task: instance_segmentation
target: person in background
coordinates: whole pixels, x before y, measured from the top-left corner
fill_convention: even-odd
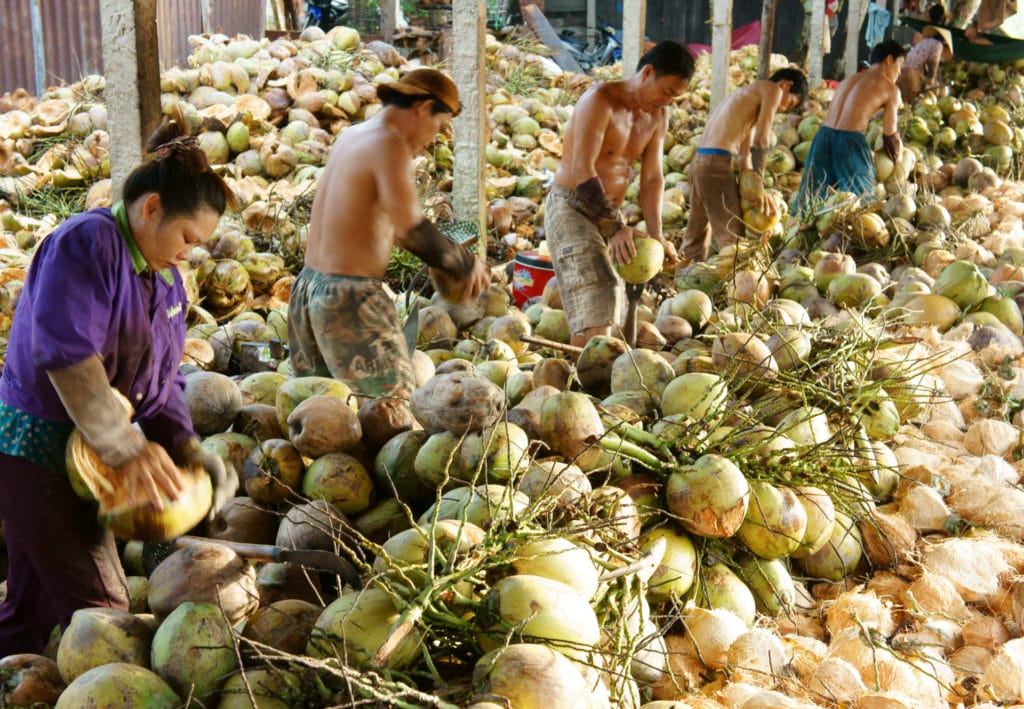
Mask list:
[[[668,264],[677,260],[674,246],[661,234],[661,210],[664,181],[662,170],[663,147],[668,125],[668,105],[683,93],[694,71],[694,59],[686,45],[669,40],[658,43],[639,60],[637,72],[627,79],[594,84],[578,101],[565,133],[562,158],[545,202],[544,228],[563,303],[570,325],[572,345],[583,346],[594,336],[612,334],[613,327],[622,326],[626,290],[612,263],[627,263],[635,254],[633,239],[637,230],[626,225],[618,211],[631,178],[631,166],[640,157],[640,203],[648,235],[662,243]]]
[[[798,69],[787,68],[776,71],[769,79],[755,81],[729,95],[714,111],[707,121],[696,153],[690,164],[690,214],[681,249],[683,258],[692,261],[707,260],[713,240],[717,249],[737,241],[744,232],[739,192],[734,172],[733,159],[737,157],[740,170],[753,170],[763,178],[769,149],[768,142],[777,112],[797,109],[806,98],[808,87],[805,75]],[[773,201],[762,192],[759,207],[763,213],[774,208]]]
[[[824,123],[816,133],[804,164],[801,183],[791,212],[802,216],[819,204],[831,189],[862,195],[874,191],[875,173],[872,151],[865,137],[868,122],[877,112],[882,111],[883,147],[892,160],[898,161],[902,145],[897,129],[898,110],[901,104],[899,91],[896,85],[905,53],[904,48],[894,40],[887,40],[875,46],[871,53],[869,69],[844,79],[837,88]]]
[[[972,43],[991,46],[992,42],[981,35],[986,34],[1000,34],[999,28],[1008,17],[1016,12],[1016,0],[960,0],[952,8],[950,20],[950,25],[964,30],[964,37]]]
[[[288,321],[291,364],[296,376],[315,375],[333,377],[348,383],[359,395],[370,398],[389,396],[407,400],[415,387],[410,356],[394,303],[384,290],[382,282],[394,245],[408,250],[436,270],[450,296],[458,292],[463,300],[476,298],[489,286],[489,273],[483,262],[442,234],[435,225],[423,216],[413,176],[413,155],[431,144],[461,110],[457,89],[450,78],[434,69],[415,69],[394,82],[380,85],[377,90],[384,108],[371,119],[343,132],[332,148],[313,203],[304,265],[291,290]]]
[[[942,27],[930,26],[923,29],[921,40],[917,42],[906,56],[897,84],[900,90],[903,103],[910,105],[921,92],[935,88],[940,84],[940,66],[943,61],[949,61],[952,57],[952,38],[949,30]]]
[[[180,115],[157,130],[147,146],[156,156],[133,170],[124,184],[123,200],[110,209],[94,209],[68,219],[42,241],[35,252],[13,320],[0,386],[0,507],[8,555],[7,595],[0,607],[0,655],[42,652],[55,625],[66,627],[76,609],[95,606],[129,609],[128,588],[113,536],[97,522],[98,503],[80,498],[71,487],[64,461],[65,443],[74,428],[129,489],[145,490],[146,500],[161,510],[164,497],[175,500],[182,490],[177,465],[203,465],[210,474],[216,491],[211,517],[237,490],[238,478],[226,471],[222,459],[201,449],[184,397],[184,378],[179,369],[184,347],[188,302],[177,264],[186,260],[192,248],[208,240],[226,208],[235,206],[236,197],[210,168],[199,144],[184,131],[188,121]],[[132,426],[115,389],[130,401],[139,430]]]

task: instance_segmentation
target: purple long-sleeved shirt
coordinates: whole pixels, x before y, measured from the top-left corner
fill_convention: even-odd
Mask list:
[[[66,220],[38,246],[16,308],[0,385],[0,402],[35,417],[60,424],[70,424],[70,419],[45,372],[79,363],[96,353],[102,358],[110,383],[128,398],[135,410],[135,418],[149,438],[172,452],[196,436],[184,397],[184,378],[179,371],[186,330],[187,299],[179,272],[173,269],[154,274],[147,267],[130,233],[121,233],[110,209],[95,209]]]

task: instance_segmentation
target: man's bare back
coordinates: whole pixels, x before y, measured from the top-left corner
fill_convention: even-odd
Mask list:
[[[622,202],[629,183],[631,167],[654,138],[664,136],[667,123],[667,108],[659,107],[652,110],[642,104],[629,102],[621,82],[599,84],[587,91],[578,103],[569,122],[563,142],[563,155],[569,158],[562,160],[555,176],[555,183],[572,190],[595,174],[600,178],[610,202],[617,206]],[[593,152],[592,144],[600,146],[598,152]]]
[[[378,186],[378,176],[381,170],[411,170],[412,154],[399,135],[388,128],[378,117],[344,131],[335,143],[319,183],[312,210],[305,260],[307,266],[322,273],[382,278],[389,262],[396,227],[382,207]],[[404,160],[396,163],[382,161],[382,155],[404,155]]]
[[[849,77],[841,83],[834,96],[824,124],[828,127],[838,130],[865,132],[869,121],[879,110],[886,109],[883,118],[883,132],[887,134],[895,133],[897,128],[897,116],[900,103],[899,92],[894,82],[895,77],[886,76],[883,64],[876,64],[867,70]],[[894,73],[899,73],[898,65]]]
[[[700,143],[701,147],[719,149],[735,154],[743,153],[742,147],[749,146],[749,139],[754,130],[760,116],[766,116],[769,122],[774,115],[784,95],[784,90],[776,83],[762,78],[732,93],[716,108],[707,121]],[[768,145],[767,134],[761,135],[762,131],[758,130],[759,144]]]

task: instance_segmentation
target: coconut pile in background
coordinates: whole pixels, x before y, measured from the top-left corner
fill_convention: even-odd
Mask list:
[[[399,706],[904,707],[1001,706],[1024,701],[1023,493],[1020,488],[1024,266],[1023,187],[1017,182],[1022,78],[1015,68],[949,64],[950,95],[925,95],[900,115],[905,151],[896,165],[881,152],[880,124],[869,127],[879,180],[874,200],[837,193],[816,206],[811,223],[785,222],[745,209],[750,239],[708,260],[656,277],[641,306],[637,350],[614,338],[595,338],[574,361],[530,336],[567,344],[569,328],[556,286],[520,311],[501,270],[479,303],[456,306],[405,290],[417,265],[396,257],[388,274],[401,312],[420,308],[411,414],[387,399],[358,405],[347,386],[331,379],[290,379],[286,360],[274,371],[247,371],[246,344],[287,339],[287,298],[301,258],[309,204],[332,139],[379,109],[373,86],[396,79],[405,60],[392,48],[341,28],[293,42],[197,36],[188,67],[162,77],[164,107],[183,106],[207,155],[245,204],[183,268],[190,293],[186,396],[203,445],[233,464],[243,480],[240,494],[202,534],[220,539],[336,552],[358,569],[363,589],[291,563],[249,562],[224,546],[208,544],[172,552],[130,540],[122,550],[132,592],[132,612],[83,610],[47,654],[4,658],[4,698],[12,704],[175,706],[325,706],[372,702]],[[91,77],[36,99],[21,92],[0,97],[1,203],[0,329],[6,332],[35,245],[74,209],[110,203],[103,78]],[[543,187],[559,163],[564,125],[590,78],[554,73],[529,43],[488,38],[487,192],[492,265],[541,245]],[[663,202],[666,235],[677,237],[686,222],[686,168],[707,115],[709,64],[704,56],[688,94],[671,109]],[[816,89],[801,114],[777,117],[766,182],[782,207],[798,186],[800,166],[832,96]],[[423,206],[438,220],[449,219],[452,147],[444,138],[415,164]],[[734,52],[729,78],[736,87],[752,80],[757,52]],[[634,179],[624,209],[632,224],[641,222]]]

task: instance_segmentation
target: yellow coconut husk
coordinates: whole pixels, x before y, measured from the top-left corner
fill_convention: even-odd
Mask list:
[[[819,639],[790,634],[782,637],[789,650],[791,658],[790,667],[792,674],[801,681],[807,682],[817,667],[828,655],[828,646]]]
[[[864,695],[867,689],[858,670],[848,662],[836,657],[830,657],[819,663],[814,669],[807,681],[807,689],[821,701],[828,703],[834,702],[839,703],[851,702]]]
[[[691,652],[699,657],[706,667],[720,669],[726,666],[729,647],[735,640],[747,631],[747,626],[744,620],[731,611],[723,608],[706,609],[695,606],[691,602],[683,611],[683,621],[687,631],[686,638],[692,648]]]
[[[862,696],[850,705],[850,709],[920,709],[912,700],[891,693],[881,692],[871,692]]]
[[[958,674],[958,679],[973,675],[979,675],[983,673],[993,658],[993,652],[988,649],[974,645],[965,644],[949,655],[948,662]]]
[[[859,525],[865,553],[870,561],[876,566],[884,568],[896,568],[912,561],[917,541],[917,532],[907,520],[893,510],[885,511],[878,509],[867,516]]]
[[[908,486],[899,501],[898,514],[912,530],[923,533],[931,532],[946,531],[950,519],[951,513],[940,492],[932,486],[917,484]]]
[[[978,681],[976,695],[979,700],[992,700],[998,702],[1020,702],[1024,697],[1024,638],[1017,638],[1004,643],[995,654]]]
[[[948,579],[954,586],[965,602],[972,603],[992,603],[1001,590],[1001,576],[1012,569],[1004,557],[1001,548],[988,537],[983,535],[975,537],[951,538],[922,546],[922,564],[924,568]]]
[[[893,646],[901,648],[904,652],[937,653],[944,657],[961,644],[962,639],[960,622],[936,616],[920,618],[911,626],[911,630],[898,633],[892,639]]]
[[[919,654],[923,648],[915,648],[913,654],[889,655],[880,659],[873,674],[878,687],[883,691],[894,693],[912,700],[920,707],[931,707],[944,706],[945,686],[951,685],[954,680],[953,670],[941,659]]]
[[[882,600],[873,592],[865,592],[862,587],[854,591],[842,594],[827,606],[825,626],[833,638],[843,629],[855,626],[876,631],[887,638],[896,628],[893,620],[891,603]]]
[[[884,569],[873,574],[867,583],[864,589],[874,592],[878,598],[893,604],[894,612],[900,611],[898,605],[901,601],[906,591],[910,585],[909,581],[890,570]]]
[[[844,660],[856,668],[865,682],[874,685],[873,673],[875,664],[877,660],[877,649],[870,645],[866,636],[858,626],[854,625],[843,629],[834,635],[829,645],[829,656]]]
[[[692,646],[682,633],[667,633],[664,637],[667,650],[667,671],[660,680],[652,685],[652,693],[654,698],[660,700],[674,700],[689,694],[703,685],[704,681],[702,674],[703,666],[699,658],[692,653]]]
[[[819,617],[802,613],[791,613],[776,619],[776,625],[781,635],[797,635],[818,641],[825,641],[826,633],[822,621]]]
[[[974,616],[974,612],[969,608],[951,581],[945,577],[926,570],[923,574],[912,582],[906,590],[903,600],[903,606],[915,612],[929,614],[941,614],[947,617],[965,621]]]
[[[978,527],[984,527],[997,532],[1002,536],[1017,542],[1024,541],[1024,492],[1013,483],[978,476],[952,482],[949,498],[950,507],[960,517]]]
[[[965,622],[962,628],[962,638],[965,645],[980,647],[992,652],[1010,639],[1010,633],[1006,626],[1001,619],[986,615],[979,615]]]
[[[730,645],[727,655],[727,661],[731,676],[734,680],[768,688],[775,687],[791,661],[792,655],[788,647],[776,633],[764,628],[755,627],[739,637]]]
[[[921,425],[920,429],[921,435],[927,438],[941,443],[956,451],[965,450],[964,445],[964,431],[954,423],[948,420],[940,419],[928,421]]]

